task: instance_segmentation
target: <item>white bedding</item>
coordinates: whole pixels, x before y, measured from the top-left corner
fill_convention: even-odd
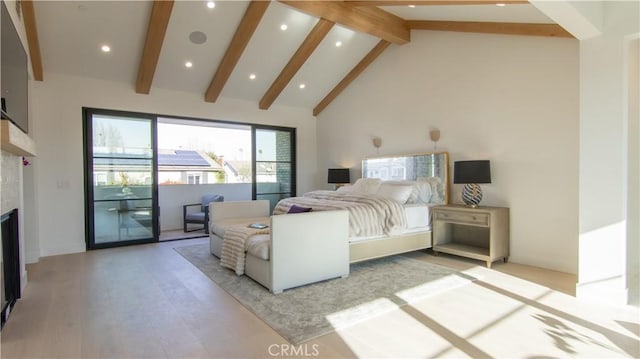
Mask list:
[[[391,199],[374,197],[365,194],[349,193],[341,193],[333,191],[312,191],[305,194],[301,197],[294,197],[283,199],[277,204],[273,212],[274,215],[286,214],[293,205],[311,207],[314,211],[349,210],[349,237],[389,235],[393,235],[403,232],[407,227],[404,207],[399,203]]]
[[[407,220],[407,228],[400,232],[395,234],[398,235],[422,232],[431,231],[431,207],[437,206],[437,204],[405,204],[404,207]],[[358,236],[349,238],[349,242],[352,243],[380,238],[384,238],[387,236],[381,235],[376,236]]]
[[[427,226],[431,223],[431,219],[430,208],[434,206],[433,204],[406,204],[404,205],[407,222],[407,229],[420,228]]]

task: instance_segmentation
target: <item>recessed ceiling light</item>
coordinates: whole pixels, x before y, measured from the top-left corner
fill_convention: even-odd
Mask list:
[[[282,24],[280,27],[280,28],[282,31],[286,31],[288,27],[286,24]]]
[[[496,3],[496,6],[501,7],[503,7],[507,5],[504,3]]]
[[[190,68],[193,66],[193,63],[189,61],[188,61],[186,62],[185,63],[185,67]]]
[[[341,47],[342,46],[342,42],[341,41],[337,41],[335,44],[336,47]]]
[[[409,8],[414,8],[417,6],[413,5],[408,5]]]
[[[256,74],[253,74],[253,73],[249,75],[249,79],[253,80],[256,79]]]
[[[102,51],[105,52],[110,52],[111,50],[110,46],[106,45],[102,45],[101,48]]]
[[[207,7],[211,9],[213,9],[215,6],[215,2],[211,1],[208,1],[207,3]]]
[[[300,89],[303,89],[307,86],[303,83],[301,83],[299,86]]]

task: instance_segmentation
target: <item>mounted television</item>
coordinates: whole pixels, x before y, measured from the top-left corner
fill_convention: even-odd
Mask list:
[[[1,50],[0,70],[1,96],[1,114],[2,119],[8,119],[24,132],[28,133],[28,58],[17,31],[9,14],[4,1],[0,1],[2,3],[1,10]]]

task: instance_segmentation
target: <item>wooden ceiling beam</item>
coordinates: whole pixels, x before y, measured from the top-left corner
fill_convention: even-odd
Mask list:
[[[136,84],[136,93],[149,94],[151,86],[161,51],[172,10],[174,4],[174,0],[154,0],[148,25],[145,43],[141,60],[139,66]]]
[[[442,31],[465,32],[479,33],[502,34],[516,35],[558,37],[573,38],[573,36],[563,28],[556,24],[518,23],[486,22],[467,22],[445,21],[411,20],[407,22],[408,27],[413,30],[427,30]]]
[[[334,22],[321,18],[314,27],[303,42],[265,94],[259,103],[259,108],[265,110],[269,108],[298,71],[335,24]]]
[[[21,8],[26,32],[29,51],[29,56],[31,61],[34,80],[39,81],[43,81],[43,69],[41,53],[40,49],[37,29],[36,22],[34,5],[32,0],[23,0],[21,3]]]
[[[452,0],[378,0],[380,1],[372,0],[345,0],[343,3],[355,6],[404,6],[413,5],[417,6],[460,5],[494,5],[498,3],[507,4],[526,4],[530,2],[527,0]]]
[[[210,102],[215,102],[223,89],[237,63],[260,22],[271,1],[251,1],[247,8],[241,21],[227,49],[205,94],[205,101]]]
[[[396,44],[404,44],[410,42],[410,32],[405,23],[405,20],[397,16],[375,7],[359,7],[346,4],[342,1],[289,1],[281,0],[280,2],[310,15],[328,20],[349,28],[356,31],[366,33]]]
[[[347,74],[313,110],[313,115],[316,116],[322,112],[342,91],[346,88],[391,44],[387,40],[382,40]]]

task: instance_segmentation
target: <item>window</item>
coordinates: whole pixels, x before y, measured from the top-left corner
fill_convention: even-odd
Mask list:
[[[187,183],[190,184],[200,184],[201,182],[201,174],[188,174]]]

